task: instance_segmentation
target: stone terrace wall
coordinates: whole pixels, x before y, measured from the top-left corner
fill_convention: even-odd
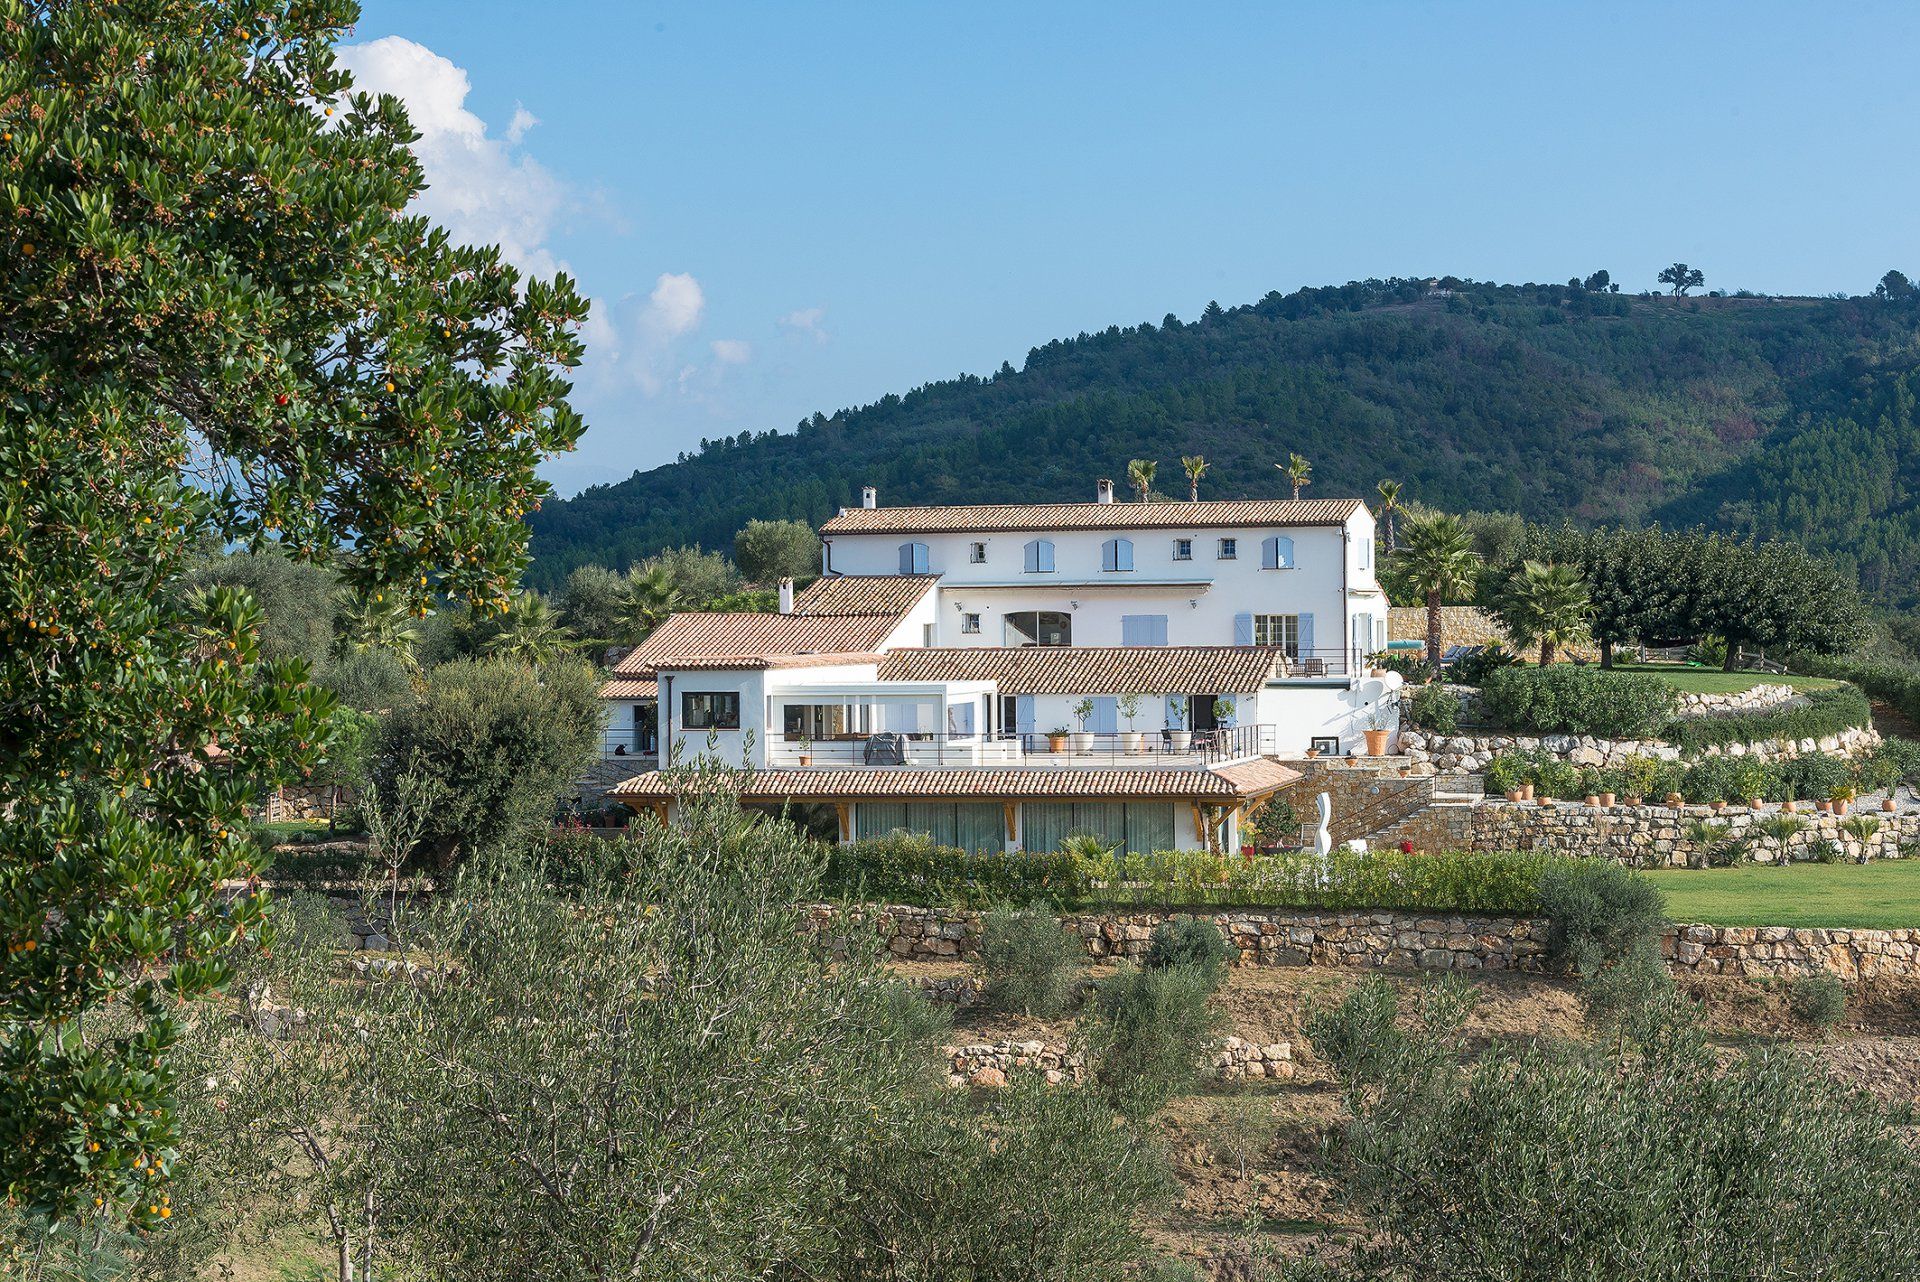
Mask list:
[[[1240,951],[1240,965],[1329,965],[1364,968],[1544,971],[1548,926],[1544,921],[1456,914],[1419,915],[1393,912],[1294,912],[1283,910],[1229,910],[1206,915]],[[893,957],[907,962],[970,959],[978,954],[982,915],[969,911],[890,906],[870,912]],[[1145,954],[1153,928],[1176,913],[1150,911],[1134,913],[1079,914],[1063,917],[1062,927],[1080,938],[1093,958],[1137,958]],[[843,927],[834,907],[815,908],[816,930],[829,938]]]
[[[1801,975],[1824,970],[1847,982],[1886,979],[1910,979],[1920,975],[1920,930],[1870,930],[1688,925],[1677,928],[1663,940],[1663,951],[1672,970],[1706,974],[1729,974],[1752,978]]]
[[[1688,866],[1700,853],[1683,836],[1689,820],[1711,819],[1723,825],[1730,834],[1752,837],[1750,853],[1757,863],[1776,861],[1775,843],[1753,828],[1759,820],[1780,813],[1778,805],[1760,811],[1730,806],[1718,814],[1703,805],[1677,809],[1655,806],[1601,808],[1561,802],[1546,806],[1490,799],[1473,809],[1469,848],[1483,851],[1544,850],[1605,857],[1642,866]],[[1788,842],[1789,858],[1805,858],[1819,842],[1834,841],[1849,858],[1899,858],[1902,846],[1920,839],[1920,812],[1910,808],[1894,813],[1861,812],[1880,820],[1879,830],[1865,844],[1842,833],[1839,814],[1800,811],[1806,827]]]
[[[1677,746],[1662,740],[1611,740],[1588,736],[1554,735],[1535,736],[1468,733],[1442,735],[1410,728],[1400,733],[1398,750],[1416,764],[1447,772],[1482,771],[1493,757],[1502,753],[1540,751],[1576,765],[1609,766],[1638,755],[1676,761],[1683,755]],[[1763,760],[1782,760],[1818,752],[1845,757],[1867,755],[1881,743],[1879,734],[1870,727],[1855,727],[1833,736],[1795,740],[1776,740],[1708,746],[1699,755],[1754,755]]]
[[[1040,1071],[1049,1083],[1081,1079],[1085,1069],[1085,1057],[1064,1044],[1033,1040],[948,1047],[950,1085],[1004,1086],[1011,1072],[1030,1069]],[[1223,1082],[1250,1079],[1292,1080],[1294,1069],[1291,1044],[1285,1041],[1259,1045],[1230,1035],[1212,1055],[1208,1075]]]

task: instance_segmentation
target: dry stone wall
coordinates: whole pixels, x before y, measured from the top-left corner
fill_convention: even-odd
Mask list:
[[[1825,971],[1847,982],[1910,979],[1920,975],[1920,930],[1871,930],[1689,925],[1677,928],[1663,939],[1663,950],[1673,970],[1693,973],[1738,975],[1749,978],[1789,977]]]
[[[1549,928],[1545,921],[1459,914],[1416,915],[1402,912],[1235,910],[1199,915],[1208,918],[1239,951],[1242,966],[1328,965],[1357,968],[1544,971]],[[904,961],[968,960],[978,955],[982,914],[961,910],[890,906],[861,914],[879,933],[892,957]],[[1156,911],[1073,914],[1062,918],[1062,928],[1079,937],[1091,957],[1107,959],[1144,957],[1154,927],[1177,914]],[[814,909],[816,932],[831,941],[850,927],[844,915],[831,906]]]
[[[1729,835],[1750,839],[1749,855],[1757,862],[1775,862],[1780,855],[1776,843],[1759,832],[1757,823],[1782,811],[1777,804],[1758,810],[1730,806],[1719,812],[1705,806],[1590,807],[1580,803],[1513,803],[1493,799],[1473,808],[1469,848],[1484,851],[1537,850],[1601,857],[1641,866],[1688,866],[1700,863],[1705,853],[1685,836],[1690,821],[1713,820]],[[1863,842],[1841,830],[1842,815],[1806,810],[1797,812],[1805,827],[1786,842],[1789,859],[1807,859],[1825,843],[1833,843],[1845,858],[1856,860],[1901,857],[1904,848],[1920,840],[1920,811],[1910,806],[1894,813],[1859,811],[1878,821],[1877,831]]]
[[[1589,736],[1555,735],[1440,734],[1411,729],[1401,731],[1398,749],[1416,765],[1442,772],[1476,772],[1484,769],[1493,757],[1502,753],[1542,751],[1558,759],[1582,766],[1613,766],[1638,755],[1676,761],[1683,755],[1679,747],[1663,740],[1612,740]],[[1767,761],[1785,760],[1818,752],[1846,758],[1870,754],[1882,741],[1872,727],[1853,727],[1837,735],[1815,738],[1709,745],[1699,755],[1751,755]]]
[[[1006,1086],[1009,1075],[1021,1071],[1039,1071],[1049,1083],[1082,1080],[1087,1066],[1083,1055],[1064,1044],[1035,1039],[948,1047],[950,1085]],[[1291,1042],[1257,1044],[1231,1035],[1211,1055],[1208,1075],[1223,1082],[1252,1079],[1291,1080],[1294,1070]]]

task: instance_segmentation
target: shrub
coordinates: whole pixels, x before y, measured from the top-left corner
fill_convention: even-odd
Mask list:
[[[1424,685],[1417,688],[1405,702],[1404,707],[1413,724],[1423,729],[1441,733],[1451,733],[1457,728],[1460,709],[1460,699],[1455,693],[1437,685]]]
[[[1027,902],[1044,899],[1070,903],[1083,897],[1087,882],[1074,856],[1065,852],[972,852],[936,844],[929,835],[896,831],[883,836],[864,839],[829,851],[826,881],[831,893],[871,900],[910,904],[981,908],[1004,902]]]
[[[1544,868],[1537,887],[1540,909],[1553,919],[1552,944],[1554,956],[1583,976],[1592,976],[1605,966],[1631,954],[1634,950],[1653,947],[1666,922],[1663,896],[1652,882],[1617,864],[1591,860],[1561,860]]]
[[[1713,756],[1702,758],[1686,768],[1679,787],[1687,801],[1697,804],[1719,801],[1744,802],[1755,798],[1778,797],[1783,788],[1775,767],[1750,756]]]
[[[1454,683],[1477,687],[1482,687],[1491,675],[1504,669],[1519,665],[1521,661],[1504,648],[1496,645],[1488,647],[1448,665],[1445,675]]]
[[[1558,665],[1546,668],[1504,668],[1487,677],[1483,692],[1483,707],[1490,721],[1505,729],[1543,733],[1585,734],[1611,738],[1650,738],[1673,717],[1678,695],[1671,684],[1655,676],[1568,665]]]
[[[1163,969],[1122,968],[1099,987],[1086,1040],[1098,1085],[1121,1111],[1138,1118],[1152,1113],[1174,1096],[1189,1091],[1212,1056],[1221,1019],[1210,1003],[1214,979],[1204,970],[1184,965]]]
[[[1839,844],[1830,839],[1823,839],[1812,844],[1806,851],[1806,859],[1811,862],[1830,866],[1844,861],[1845,855]]]
[[[1603,968],[1582,981],[1578,997],[1589,1020],[1624,1040],[1641,1041],[1649,1019],[1657,1019],[1674,997],[1675,987],[1670,973],[1656,948],[1636,948],[1614,964]]]
[[[1584,795],[1583,777],[1580,769],[1568,762],[1546,756],[1537,763],[1533,772],[1533,781],[1540,796],[1566,798]]]
[[[1824,1033],[1832,1029],[1844,1015],[1846,1002],[1844,986],[1838,978],[1828,973],[1820,972],[1796,977],[1792,982],[1789,994],[1789,1005],[1795,1017]]]
[[[1810,753],[1778,764],[1781,800],[1829,800],[1839,790],[1853,783],[1853,768],[1847,760],[1824,753]]]
[[[1803,695],[1804,701],[1769,710],[1684,718],[1671,721],[1661,736],[1693,754],[1709,746],[1777,740],[1820,739],[1870,724],[1870,707],[1864,694],[1852,685],[1809,691]]]
[[[984,921],[980,958],[988,998],[1000,1009],[1021,1012],[1045,1019],[1059,1018],[1073,1001],[1087,958],[1080,940],[1066,932],[1052,912],[1038,908],[1014,908],[1003,905],[990,912]]]
[[[1845,680],[1900,711],[1910,721],[1920,724],[1920,664],[1885,662],[1864,659],[1796,655],[1795,668],[1813,675]]]
[[[1636,754],[1625,758],[1615,767],[1617,790],[1624,796],[1636,796],[1650,799],[1663,797],[1666,793],[1677,789],[1680,772],[1676,764],[1653,756]]]
[[[1398,674],[1410,681],[1424,681],[1430,676],[1431,668],[1426,659],[1424,649],[1416,650],[1396,650],[1379,652],[1369,657],[1369,664]]]
[[[1854,766],[1858,785],[1862,790],[1875,791],[1890,790],[1902,783],[1920,782],[1920,741],[1901,738],[1886,738],[1870,757],[1857,761]]]
[[[1153,930],[1143,964],[1149,970],[1167,969],[1178,966],[1189,966],[1207,973],[1216,986],[1228,967],[1238,960],[1239,953],[1211,920],[1183,915],[1161,923]]]

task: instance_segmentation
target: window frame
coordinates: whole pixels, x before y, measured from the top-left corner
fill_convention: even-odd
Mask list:
[[[987,560],[987,544],[982,541],[974,541],[969,544],[969,564],[985,564]]]
[[[1299,658],[1300,617],[1298,613],[1276,613],[1266,614],[1256,613],[1252,616],[1254,642],[1256,646],[1282,649],[1291,658]],[[1278,639],[1272,639],[1275,628],[1278,632]]]
[[[682,690],[680,726],[685,730],[740,730],[741,698],[739,691],[712,691]],[[706,706],[705,720],[696,720],[693,710],[695,700],[703,701]],[[730,723],[724,710],[731,704]]]
[[[1216,560],[1237,560],[1237,537],[1218,537],[1216,548]]]
[[[1193,561],[1193,540],[1189,538],[1175,538],[1173,542],[1173,548],[1172,561]]]
[[[961,635],[979,635],[982,631],[982,614],[977,612],[962,612]]]

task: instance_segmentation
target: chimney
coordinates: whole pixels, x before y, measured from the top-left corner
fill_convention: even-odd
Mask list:
[[[1103,478],[1097,481],[1096,502],[1103,504],[1112,504],[1114,500],[1114,482],[1110,479]]]
[[[792,614],[794,609],[794,580],[790,577],[784,577],[778,580],[778,613],[783,614]]]
[[[863,486],[861,492],[861,504],[864,509],[877,509],[877,489],[872,486]]]

